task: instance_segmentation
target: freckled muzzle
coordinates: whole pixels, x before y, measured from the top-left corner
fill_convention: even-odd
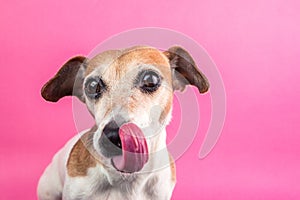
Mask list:
[[[116,122],[112,121],[103,129],[103,133],[100,139],[99,143],[102,154],[107,157],[111,159],[112,164],[118,171],[128,173],[132,173],[140,171],[144,166],[147,162],[149,156],[147,143],[144,135],[142,131],[136,124],[132,123],[128,123],[124,124],[119,128]]]

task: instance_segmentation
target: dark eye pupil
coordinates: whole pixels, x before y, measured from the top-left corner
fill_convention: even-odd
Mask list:
[[[158,77],[152,74],[146,74],[143,79],[143,85],[147,87],[156,87],[154,86],[158,84]]]
[[[100,97],[102,92],[103,92],[104,89],[105,91],[105,86],[101,79],[98,80],[94,79],[90,79],[92,80],[87,81],[85,89],[85,92],[88,97],[91,98],[95,99]]]
[[[156,91],[160,85],[160,79],[159,75],[155,72],[151,71],[147,71],[142,73],[140,81],[140,87],[142,92],[145,92],[150,93]]]
[[[90,92],[99,92],[100,88],[100,86],[98,82],[94,81],[92,81],[89,85],[89,87],[88,88]]]

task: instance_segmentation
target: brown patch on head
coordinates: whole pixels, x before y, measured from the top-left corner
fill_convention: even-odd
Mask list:
[[[93,128],[82,136],[73,147],[69,155],[69,158],[67,162],[67,172],[70,177],[86,176],[89,168],[95,167],[97,163],[96,159],[93,156],[90,152],[92,149],[90,142],[91,143],[94,131],[98,128],[95,125]]]
[[[129,49],[124,50],[122,55],[118,57],[118,60],[114,64],[113,68],[115,69],[115,77],[111,76],[110,79],[120,79],[120,77],[123,77],[132,70],[138,70],[138,68],[142,66],[146,68],[143,69],[148,69],[147,65],[149,65],[149,68],[153,67],[157,69],[165,82],[168,84],[164,84],[163,87],[168,87],[172,92],[172,78],[171,71],[168,58],[160,51],[154,48],[148,47],[134,47]],[[143,99],[145,99],[145,95],[140,93],[135,93],[135,95],[130,96],[130,100],[127,106],[129,111],[133,112],[136,107],[137,102],[139,102]],[[170,109],[168,104],[167,106],[168,111],[164,111],[164,113],[161,117],[162,121]]]
[[[135,90],[135,88],[129,88],[136,77],[137,73],[141,70],[145,70],[153,68],[160,72],[164,82],[165,83],[161,86],[168,90],[169,90],[170,96],[173,91],[172,86],[172,77],[170,65],[169,60],[161,51],[151,47],[145,47],[139,46],[126,49],[120,50],[107,51],[100,54],[89,60],[89,62],[86,71],[86,76],[92,73],[97,76],[100,76],[110,89],[109,97],[114,99],[114,102],[127,102],[126,106],[129,112],[133,112],[142,99],[145,99],[145,94],[141,94],[138,92],[133,95],[130,94],[131,89]],[[161,121],[165,118],[170,109],[171,105],[167,105],[166,109],[167,109],[161,117]],[[119,83],[117,81],[124,81],[126,84]],[[169,101],[166,98],[165,101]],[[129,94],[126,96],[124,95]]]
[[[161,72],[165,78],[171,81],[171,74],[169,62],[168,58],[164,54],[158,50],[154,48],[148,47],[143,47],[137,46],[139,47],[134,47],[122,50],[116,50],[106,51],[96,56],[89,61],[85,74],[86,76],[95,70],[99,68],[102,73],[107,73],[107,76],[114,74],[114,76],[106,77],[109,79],[122,77],[132,70],[136,67],[139,67],[140,64],[147,64],[152,65],[158,68]]]
[[[85,72],[85,77],[97,68],[101,68],[105,69],[114,63],[118,58],[121,54],[121,51],[119,50],[110,50],[101,53],[92,58],[89,62],[87,68]]]
[[[123,74],[128,72],[129,71],[128,67],[131,66],[135,65],[137,67],[141,64],[148,64],[156,67],[162,74],[166,80],[170,83],[172,83],[171,80],[171,72],[170,68],[169,61],[165,55],[157,49],[149,47],[136,47],[124,51],[124,53],[119,58],[117,64],[117,70],[115,70],[121,73],[123,72]]]
[[[171,180],[172,182],[176,182],[176,170],[175,163],[171,155],[169,154],[170,167],[171,171]]]

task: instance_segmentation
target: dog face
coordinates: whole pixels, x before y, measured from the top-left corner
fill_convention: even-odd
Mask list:
[[[85,77],[83,82],[84,88],[84,100],[89,110],[95,118],[96,124],[100,127],[104,127],[108,122],[115,121],[119,126],[126,122],[132,122],[138,125],[140,128],[147,127],[151,124],[157,126],[165,123],[170,112],[173,94],[171,72],[168,60],[162,53],[155,49],[142,47],[121,51],[113,51],[105,52],[95,57],[90,60],[85,73]]]
[[[207,79],[197,68],[192,58],[185,50],[180,47],[172,47],[167,51],[163,52],[151,47],[133,47],[128,49],[107,51],[100,54],[90,59],[80,56],[72,58],[64,64],[55,77],[46,83],[42,90],[42,95],[46,100],[56,102],[62,97],[71,95],[76,96],[87,105],[89,111],[95,119],[97,129],[92,139],[93,148],[97,151],[97,156],[101,162],[107,166],[112,166],[119,171],[129,172],[133,172],[141,170],[148,160],[148,156],[166,146],[165,142],[166,136],[163,131],[170,120],[172,107],[173,93],[174,90],[182,90],[189,84],[196,86],[201,94],[208,90],[209,86]],[[126,164],[125,157],[131,157],[124,150],[141,155],[147,154],[145,156],[139,156],[133,155]],[[133,167],[129,162],[141,162]],[[118,161],[122,163],[119,167]],[[131,147],[137,144],[136,148]]]

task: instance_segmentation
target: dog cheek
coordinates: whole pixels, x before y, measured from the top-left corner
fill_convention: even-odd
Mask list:
[[[86,105],[89,112],[93,117],[95,116],[94,109],[94,104],[89,101],[86,101]]]
[[[126,106],[129,112],[134,113],[137,111],[135,110],[139,110],[139,106],[142,105],[144,106],[145,105],[145,101],[142,95],[139,95],[137,92],[136,94],[129,97],[127,104],[127,106]]]
[[[172,98],[170,98],[167,102],[165,106],[164,107],[163,111],[162,111],[160,116],[159,118],[159,122],[162,124],[165,122],[171,110],[172,106]]]

